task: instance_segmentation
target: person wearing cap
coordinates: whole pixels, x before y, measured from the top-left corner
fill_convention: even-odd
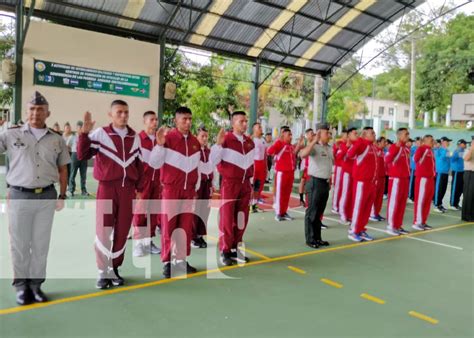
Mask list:
[[[329,127],[326,123],[322,123],[317,126],[316,133],[306,147],[299,152],[299,156],[303,159],[308,158],[308,177],[306,185],[306,190],[308,197],[308,206],[305,212],[305,235],[306,245],[312,248],[318,248],[322,246],[329,246],[328,242],[322,240],[321,231],[323,225],[321,221],[328,200],[331,183],[332,168],[334,161],[334,156],[331,147],[328,143],[330,139],[329,134]]]
[[[421,144],[421,139],[420,137],[416,137],[410,148],[410,177],[409,192],[409,196],[408,194],[409,201],[414,202],[415,197],[415,193],[414,191],[416,178],[415,173],[416,169],[416,165],[414,159],[414,155],[417,149]]]
[[[452,140],[446,137],[443,137],[439,140],[441,141],[441,145],[435,153],[436,167],[436,176],[435,191],[434,202],[435,208],[434,210],[441,213],[445,213],[447,210],[443,205],[443,199],[445,195],[447,188],[451,161],[450,160],[449,144]]]
[[[24,125],[10,128],[0,134],[0,153],[6,152],[9,162],[9,169],[6,176],[6,181],[9,188],[8,195],[8,205],[10,244],[13,269],[13,285],[16,290],[16,300],[19,305],[25,305],[34,302],[44,302],[49,301],[41,289],[46,277],[46,266],[53,221],[55,211],[63,209],[66,197],[67,179],[67,166],[70,162],[69,152],[63,138],[57,133],[46,127],[46,120],[50,115],[49,104],[45,97],[36,91],[27,106],[27,121]],[[59,182],[59,196],[54,185]],[[0,127],[6,121],[0,120]]]
[[[113,100],[110,106],[108,114],[111,120],[110,125],[93,130],[95,123],[90,112],[85,112],[84,121],[78,140],[77,150],[78,160],[87,160],[95,156],[94,165],[94,178],[99,182],[97,191],[96,210],[96,227],[95,250],[98,273],[96,288],[101,289],[124,285],[125,281],[119,274],[119,269],[124,262],[127,238],[131,227],[133,215],[133,200],[140,200],[143,187],[143,166],[140,153],[140,140],[135,131],[128,126],[129,112],[128,104],[122,100]]]
[[[460,200],[463,190],[464,163],[463,157],[464,153],[467,143],[464,139],[460,139],[457,143],[457,149],[453,153],[451,157],[451,165],[452,177],[451,184],[450,205],[450,209],[455,210],[461,210],[461,207],[459,205]]]
[[[86,185],[87,179],[87,167],[88,163],[87,160],[79,160],[77,153],[77,144],[83,123],[81,120],[76,123],[76,133],[71,136],[66,142],[71,152],[71,169],[70,173],[69,178],[68,190],[71,196],[74,196],[76,188],[76,177],[78,170],[80,174],[80,178],[81,194],[83,196],[89,196]]]
[[[211,147],[210,159],[213,166],[216,166],[222,178],[222,182],[220,186],[222,203],[220,207],[219,230],[219,242],[220,260],[223,265],[230,266],[236,263],[244,264],[250,260],[241,250],[244,235],[248,222],[250,201],[252,190],[250,181],[254,174],[254,143],[251,138],[245,135],[248,123],[247,114],[243,111],[235,111],[231,116],[232,131],[226,132],[221,128],[216,139],[216,144]]]
[[[163,276],[168,279],[173,276],[190,274],[198,271],[186,259],[191,253],[191,241],[193,237],[194,208],[193,203],[196,196],[196,188],[200,179],[199,166],[201,155],[201,145],[195,136],[191,134],[192,118],[192,112],[188,107],[182,106],[175,109],[175,128],[168,131],[164,126],[160,127],[156,134],[156,144],[152,151],[149,164],[154,168],[161,168],[160,175],[162,186],[163,211],[168,214],[163,215],[161,221],[161,259],[163,263]]]
[[[144,209],[144,213],[136,213],[133,217],[133,237],[134,241],[133,256],[140,257],[152,254],[156,255],[160,254],[161,250],[152,240],[156,235],[156,231],[160,226],[160,218],[158,214],[149,212],[148,210],[150,202],[148,200],[156,201],[161,199],[161,193],[160,170],[152,167],[150,164],[150,154],[156,144],[156,132],[158,124],[157,114],[153,111],[146,111],[143,115],[143,119],[144,129],[138,135],[140,142],[140,149],[143,166],[143,174],[144,172],[143,182],[142,199],[145,201],[143,205]]]
[[[471,222],[474,221],[474,134],[469,149],[465,150],[464,159],[464,175],[463,182],[464,180],[463,199],[462,210],[461,217],[463,221]]]

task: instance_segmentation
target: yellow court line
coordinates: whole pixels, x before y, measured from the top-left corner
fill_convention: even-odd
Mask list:
[[[262,260],[267,260],[271,259],[271,258],[265,255],[250,249],[246,247],[244,247],[244,251],[248,252],[255,256],[264,259]],[[218,240],[219,239],[215,237],[210,235],[206,235],[207,237],[208,238],[212,240],[217,242]]]
[[[292,270],[294,272],[301,274],[306,274],[306,271],[303,270],[293,266],[288,266],[288,269]]]
[[[320,281],[326,284],[336,288],[343,288],[343,285],[339,283],[326,278],[321,278]]]
[[[313,255],[342,250],[375,244],[388,241],[399,240],[406,236],[398,236],[396,237],[388,237],[379,239],[372,241],[349,244],[318,250],[309,251],[271,258],[267,260],[260,260],[238,265],[227,266],[214,269],[201,271],[187,276],[187,278],[191,278],[198,277],[217,272],[230,270],[269,263],[283,261]],[[165,284],[184,279],[182,278],[173,278],[169,279],[164,279],[151,282],[143,283],[130,286],[125,286],[103,291],[99,291],[92,293],[59,299],[43,303],[37,303],[29,305],[0,309],[0,315],[5,315],[59,304],[87,299],[134,290]],[[421,235],[439,231],[447,230],[468,225],[473,225],[474,222],[467,222],[434,229],[411,234],[410,236]]]
[[[438,324],[439,322],[440,321],[436,319],[417,312],[415,311],[408,311],[409,315],[416,318],[426,321],[432,324]]]
[[[360,295],[360,297],[376,303],[379,304],[383,304],[387,303],[383,300],[377,297],[364,293]]]

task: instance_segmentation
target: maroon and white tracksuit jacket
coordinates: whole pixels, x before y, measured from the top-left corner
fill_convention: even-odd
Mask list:
[[[351,230],[353,233],[358,234],[365,231],[369,218],[372,205],[374,201],[375,193],[374,185],[376,181],[377,165],[377,149],[373,142],[360,138],[351,146],[347,153],[347,157],[354,159],[352,175],[353,179],[353,187],[352,191],[354,204],[352,217]]]
[[[193,240],[208,234],[206,228],[210,210],[210,201],[212,194],[212,183],[214,175],[213,173],[214,167],[210,159],[210,150],[207,146],[199,148],[201,154],[198,169],[201,176],[199,187],[197,191],[197,198],[195,212],[195,217],[193,227]]]
[[[220,232],[219,237],[219,247],[221,252],[228,253],[236,249],[241,242],[248,222],[250,201],[252,190],[250,180],[254,174],[254,141],[245,135],[237,135],[232,132],[227,132],[224,141],[222,145],[214,145],[211,149],[210,159],[213,165],[217,165],[218,171],[222,177],[221,188],[220,186],[222,203],[220,210],[219,228]]]
[[[423,145],[418,147],[414,155],[414,159],[416,167],[415,175],[416,179],[415,184],[415,192],[414,219],[413,224],[418,225],[422,225],[426,224],[434,194],[435,184],[435,178],[436,174],[435,169],[435,161],[433,152],[431,147]]]
[[[295,149],[293,145],[288,143],[284,143],[282,140],[278,139],[267,150],[267,155],[274,156],[275,166],[275,186],[274,205],[273,205],[276,215],[281,216],[287,213],[290,198],[294,180],[294,173],[296,165],[296,160]]]
[[[132,129],[127,126],[127,134],[123,138],[110,126],[99,128],[88,134],[80,134],[77,147],[77,155],[80,160],[86,160],[95,155],[94,168],[94,178],[99,181],[97,194],[96,223],[96,237],[95,242],[96,260],[101,277],[109,277],[112,268],[118,268],[123,262],[126,242],[132,221],[133,213],[133,201],[137,193],[143,191],[143,166],[140,153],[140,139]]]
[[[193,201],[196,195],[196,185],[199,179],[198,168],[201,156],[200,145],[197,139],[189,133],[185,136],[175,128],[167,133],[164,146],[156,145],[151,152],[150,165],[156,168],[161,168],[160,175],[162,186],[162,209],[163,213],[161,221],[161,241],[162,247],[161,256],[162,262],[169,262],[173,259],[184,260],[190,255],[190,243],[193,235],[194,207]],[[172,247],[177,249],[173,251],[176,255],[171,258],[171,251]]]
[[[156,145],[155,136],[154,134],[150,136],[145,131],[141,131],[138,135],[140,139],[140,148],[144,170],[142,199],[151,202],[146,202],[146,206],[144,205],[143,210],[137,210],[133,218],[134,232],[133,236],[135,240],[147,240],[150,238],[155,237],[156,228],[160,226],[160,218],[158,214],[151,212],[154,209],[149,210],[150,203],[157,203],[161,198],[161,193],[160,170],[151,166],[150,165],[150,156],[154,146]],[[147,224],[147,213],[150,213],[150,224]]]
[[[405,211],[409,190],[410,164],[409,166],[410,153],[410,149],[403,143],[399,145],[393,143],[385,156],[385,162],[387,165],[389,178],[387,210],[387,216],[388,226],[396,230],[401,228],[403,224],[403,219]]]
[[[385,185],[385,168],[384,153],[383,149],[376,147],[377,163],[377,169],[375,187],[375,194],[374,201],[371,212],[372,217],[380,216],[381,208],[382,208],[384,191]]]

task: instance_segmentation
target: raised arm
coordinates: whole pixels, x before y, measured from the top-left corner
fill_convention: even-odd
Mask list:
[[[209,160],[215,168],[222,160],[223,155],[223,151],[222,144],[224,143],[225,137],[225,129],[221,128],[217,136],[216,140],[216,144],[211,147],[210,155],[209,156]]]
[[[98,143],[93,145],[89,134],[92,130],[95,124],[95,121],[92,121],[92,117],[90,112],[86,112],[84,116],[84,122],[79,135],[77,143],[77,155],[79,160],[87,160],[91,158],[98,152],[99,147]]]
[[[150,153],[149,164],[152,168],[156,169],[160,169],[163,165],[165,161],[166,149],[164,145],[166,141],[166,136],[168,132],[168,129],[162,126],[158,130],[156,133],[156,144]]]

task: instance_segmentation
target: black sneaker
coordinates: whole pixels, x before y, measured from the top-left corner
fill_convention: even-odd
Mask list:
[[[107,289],[112,286],[111,280],[106,278],[99,278],[96,283],[96,288],[99,289]]]
[[[448,211],[449,210],[444,207],[445,206],[440,206],[440,207],[443,211],[444,212]]]
[[[311,248],[315,249],[319,248],[319,244],[315,241],[311,241],[313,242],[306,242],[306,245]]]
[[[314,242],[316,242],[316,243],[319,247],[324,246],[328,246],[330,245],[329,242],[321,240],[318,240]]]
[[[431,230],[434,229],[430,226],[426,224],[425,224],[423,225],[422,225],[425,230]]]
[[[234,261],[241,264],[243,263],[247,263],[249,262],[249,258],[244,255],[241,250],[234,250],[229,254],[231,255],[230,258]]]
[[[221,255],[220,259],[221,263],[225,266],[229,266],[233,265],[233,260],[231,258],[231,253],[229,252],[222,252]]]
[[[207,248],[207,243],[204,239],[204,238],[201,237],[200,240],[200,248]]]
[[[201,248],[200,238],[198,238],[191,241],[191,247],[194,248]]]
[[[119,268],[114,268],[113,271],[114,274],[111,279],[110,278],[112,284],[115,286],[120,286],[124,285],[125,281],[119,274],[118,269]]]
[[[163,274],[164,278],[171,278],[171,264],[170,262],[166,262],[165,264],[164,262],[163,270]]]
[[[192,274],[197,272],[197,269],[193,267],[187,262],[186,263],[186,273],[188,274]]]
[[[321,229],[324,229],[325,230],[329,228],[327,225],[323,224],[321,224]]]

